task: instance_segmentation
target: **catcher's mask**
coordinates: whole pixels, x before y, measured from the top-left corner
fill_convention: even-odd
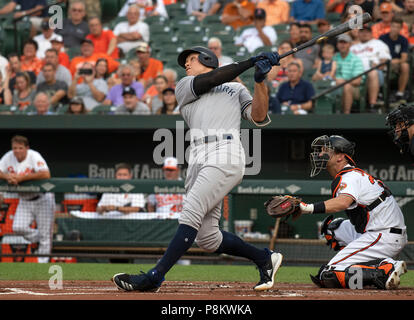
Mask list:
[[[311,169],[310,177],[313,177],[319,174],[322,170],[326,169],[328,161],[329,161],[334,153],[344,153],[349,163],[354,166],[356,165],[352,158],[354,153],[355,143],[349,141],[342,136],[334,135],[330,136],[325,135],[318,137],[312,142],[311,147],[312,151],[310,155]]]
[[[408,128],[414,124],[414,107],[403,104],[396,109],[389,113],[386,119],[386,125],[390,127],[391,130],[387,133],[392,137],[393,141],[398,147],[402,154],[410,152]]]

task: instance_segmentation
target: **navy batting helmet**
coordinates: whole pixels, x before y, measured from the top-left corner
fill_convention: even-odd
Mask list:
[[[219,64],[217,56],[212,51],[207,48],[200,46],[196,46],[185,50],[180,53],[177,60],[179,65],[185,69],[185,65],[186,59],[190,54],[195,53],[199,53],[199,54],[198,58],[200,63],[207,67],[213,68],[217,68]]]

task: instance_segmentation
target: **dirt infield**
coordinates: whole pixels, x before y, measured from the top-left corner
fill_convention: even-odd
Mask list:
[[[261,292],[255,292],[252,288],[255,283],[237,282],[191,282],[165,281],[159,292],[155,293],[121,292],[109,281],[64,281],[60,289],[50,289],[48,281],[0,281],[0,300],[414,300],[414,288],[401,287],[397,290],[386,291],[371,289],[360,290],[338,289],[326,289],[318,288],[312,284],[277,283],[272,290]]]

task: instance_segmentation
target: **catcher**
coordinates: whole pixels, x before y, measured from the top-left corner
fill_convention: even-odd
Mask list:
[[[324,221],[322,228],[322,233],[328,241],[328,245],[338,252],[327,264],[322,266],[316,276],[311,276],[312,281],[320,287],[361,289],[365,286],[374,286],[379,289],[397,289],[400,282],[400,276],[407,271],[406,262],[393,260],[407,243],[407,234],[403,215],[391,192],[385,184],[357,167],[353,159],[355,144],[340,136],[336,135],[328,136],[324,135],[317,138],[311,144],[312,151],[310,155],[311,167],[311,177],[315,176],[325,169],[334,178],[331,185],[332,199],[312,204],[307,204],[294,197],[275,197],[264,204],[269,214],[279,216],[292,216],[297,218],[302,214],[327,214],[345,211],[349,219],[338,218],[333,220],[333,215],[328,216]],[[357,270],[360,276],[357,280]]]

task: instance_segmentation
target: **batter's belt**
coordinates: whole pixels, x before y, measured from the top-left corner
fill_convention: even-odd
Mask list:
[[[233,134],[229,133],[224,133],[226,134],[218,135],[213,135],[205,136],[201,138],[195,139],[193,140],[193,144],[196,146],[206,143],[214,142],[224,140],[230,140],[234,139]]]

